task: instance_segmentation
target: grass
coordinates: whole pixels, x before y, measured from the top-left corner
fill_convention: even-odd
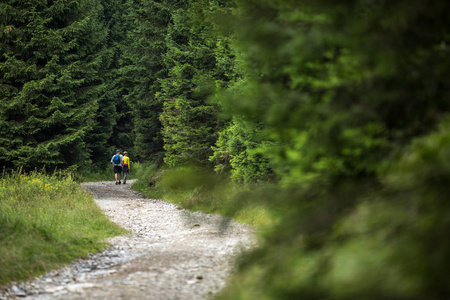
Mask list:
[[[90,182],[109,181],[113,181],[114,179],[114,174],[111,167],[100,170],[86,170],[80,171],[75,174],[75,180],[79,182]]]
[[[103,240],[108,237],[124,234],[126,231],[110,221],[103,213],[90,196],[69,176],[52,176],[35,173],[27,175],[20,174],[4,175],[0,182],[0,286],[12,281],[25,280],[65,264],[79,257],[86,257],[89,253],[101,251],[107,245]]]
[[[104,169],[100,169],[96,170],[89,169],[77,172],[75,175],[75,180],[79,182],[89,182],[110,181],[114,181],[114,173],[112,168],[113,167],[109,166]],[[132,172],[129,172],[127,176],[127,180],[135,179],[136,178],[135,174],[137,169],[140,167],[140,163],[136,162],[133,162],[133,168]],[[123,179],[123,173],[122,176]]]
[[[135,168],[135,173],[138,180],[131,186],[131,188],[144,194],[149,198],[158,199],[162,199],[164,193],[163,188],[160,183],[161,176],[166,172],[162,169],[157,169],[155,165],[148,163],[144,164],[138,164]]]
[[[136,175],[138,179],[131,187],[151,198],[156,198],[176,204],[183,208],[191,210],[224,215],[232,218],[239,222],[249,224],[261,228],[270,226],[275,222],[276,218],[265,204],[260,201],[255,201],[254,194],[248,186],[243,186],[234,184],[227,178],[199,168],[189,167],[182,167],[171,169],[165,167],[157,169],[153,164],[143,164],[139,169]]]

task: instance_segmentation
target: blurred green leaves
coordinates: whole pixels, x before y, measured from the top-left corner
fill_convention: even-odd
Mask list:
[[[224,107],[247,122],[262,124],[257,147],[279,179],[279,185],[265,199],[272,209],[278,206],[284,214],[277,226],[266,237],[264,246],[249,257],[243,265],[236,281],[224,294],[237,299],[443,299],[449,297],[448,280],[443,266],[448,265],[449,244],[444,236],[449,228],[448,184],[449,170],[448,118],[450,111],[448,97],[450,56],[443,53],[448,37],[449,22],[442,12],[450,7],[445,1],[437,1],[432,8],[420,1],[351,1],[344,3],[332,1],[261,1],[238,0],[242,22],[237,34],[237,50],[243,52],[246,85],[236,85],[223,100]],[[231,141],[237,138],[228,132],[224,137]],[[221,155],[231,155],[219,147]],[[227,140],[219,139],[221,145],[227,144]]]

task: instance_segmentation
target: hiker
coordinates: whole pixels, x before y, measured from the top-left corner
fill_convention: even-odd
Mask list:
[[[123,184],[126,184],[126,181],[127,175],[130,171],[130,160],[128,156],[128,152],[126,151],[124,152],[123,163]]]
[[[116,185],[121,184],[121,176],[123,161],[124,161],[123,157],[120,153],[120,150],[116,150],[116,154],[112,156],[111,162],[115,175]]]

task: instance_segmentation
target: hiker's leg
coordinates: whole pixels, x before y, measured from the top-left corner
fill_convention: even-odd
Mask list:
[[[125,184],[126,183],[127,173],[129,172],[124,172],[123,175],[123,183]]]
[[[115,173],[115,180],[117,183],[118,179],[118,173]],[[119,178],[119,180],[120,180],[120,179]]]

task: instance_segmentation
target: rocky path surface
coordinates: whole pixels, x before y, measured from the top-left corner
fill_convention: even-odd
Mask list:
[[[0,292],[0,299],[160,299],[209,299],[223,288],[233,267],[233,261],[237,254],[255,244],[253,232],[249,226],[228,221],[220,216],[186,211],[172,204],[153,199],[149,199],[130,189],[128,185],[115,186],[113,182],[83,183],[85,189],[93,194],[96,202],[111,220],[130,231],[129,235],[109,239],[110,247],[105,251],[77,261],[69,265],[28,282],[15,283]]]

